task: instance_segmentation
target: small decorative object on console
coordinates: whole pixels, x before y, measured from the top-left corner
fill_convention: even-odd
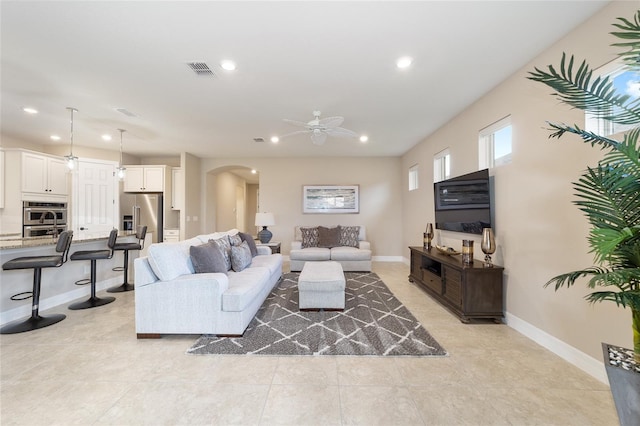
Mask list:
[[[473,262],[473,245],[474,241],[472,240],[462,240],[462,262],[466,264],[472,264]]]
[[[430,250],[431,248],[431,244],[433,237],[433,227],[431,223],[427,223],[426,231],[423,235],[423,245],[424,249]]]
[[[461,253],[450,247],[442,246],[435,245],[436,249],[441,253],[447,255],[458,255]]]
[[[484,228],[482,236],[481,249],[485,254],[484,267],[491,267],[493,266],[491,258],[491,254],[495,253],[496,247],[494,236],[491,228]]]

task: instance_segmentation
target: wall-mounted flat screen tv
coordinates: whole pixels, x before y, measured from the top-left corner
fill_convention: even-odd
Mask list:
[[[488,169],[486,169],[438,182],[434,183],[435,224],[437,229],[474,234],[482,234],[483,228],[492,227],[491,218],[491,190]]]

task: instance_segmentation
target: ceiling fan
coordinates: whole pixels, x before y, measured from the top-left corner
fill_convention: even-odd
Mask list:
[[[311,136],[312,143],[316,145],[322,145],[326,140],[327,136],[344,137],[353,138],[358,137],[356,133],[350,130],[340,127],[345,118],[339,116],[324,118],[320,119],[321,111],[313,111],[314,119],[306,123],[300,121],[285,119],[283,121],[296,126],[304,127],[306,129],[292,132],[281,136],[282,138],[298,134],[309,133]]]

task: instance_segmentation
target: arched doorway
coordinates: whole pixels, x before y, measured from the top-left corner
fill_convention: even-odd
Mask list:
[[[243,232],[247,232],[255,236],[256,232],[254,222],[255,214],[258,210],[259,174],[249,167],[236,165],[217,168],[207,172],[206,187],[206,228],[210,231],[221,231],[236,228]]]

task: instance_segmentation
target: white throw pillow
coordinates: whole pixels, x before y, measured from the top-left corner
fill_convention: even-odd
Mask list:
[[[193,238],[188,240],[172,243],[158,243],[150,245],[148,251],[149,263],[153,271],[160,280],[167,281],[174,279],[181,275],[190,274],[195,273],[190,256],[190,247],[196,245],[201,245],[201,241],[197,238]]]

